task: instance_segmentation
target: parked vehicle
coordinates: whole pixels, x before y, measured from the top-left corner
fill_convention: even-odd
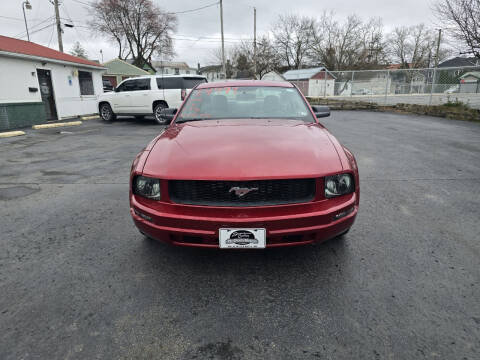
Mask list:
[[[167,129],[154,139],[134,160],[130,176],[130,211],[137,228],[149,238],[182,246],[221,248],[258,248],[301,245],[324,241],[347,233],[354,222],[359,207],[359,177],[356,161],[351,152],[340,144],[317,119],[331,115],[329,108],[324,106],[310,106],[298,89],[288,82],[247,81],[234,81],[200,84],[190,94],[180,109],[170,108],[163,111],[162,116],[171,122]]]
[[[452,86],[451,87],[444,91],[444,93],[449,94],[458,93],[460,88],[460,86],[461,85],[457,84]]]
[[[361,88],[359,89],[355,89],[352,91],[352,95],[373,95],[373,91],[367,88]]]
[[[109,79],[104,79],[102,80],[103,84],[103,90],[104,92],[108,92],[113,91],[114,88]]]
[[[204,76],[192,75],[181,75],[159,76],[153,76],[145,76],[127,79],[121,82],[114,92],[106,93],[99,96],[98,107],[100,116],[106,121],[111,121],[115,120],[117,115],[132,115],[141,118],[147,115],[154,115],[156,121],[162,125],[166,120],[160,116],[163,109],[170,107],[178,108],[181,104],[190,90],[194,88],[197,84],[208,82]]]

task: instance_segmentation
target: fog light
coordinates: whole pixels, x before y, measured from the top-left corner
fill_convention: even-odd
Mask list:
[[[334,221],[342,218],[347,216],[348,215],[353,212],[354,208],[353,206],[349,208],[348,209],[334,215],[333,219]]]
[[[150,221],[151,223],[152,219],[151,217],[144,214],[140,212],[136,209],[134,209],[134,213],[138,216],[144,219],[145,220]]]

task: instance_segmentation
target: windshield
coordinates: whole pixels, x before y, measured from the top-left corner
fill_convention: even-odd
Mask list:
[[[300,120],[311,123],[315,121],[308,107],[303,99],[295,88],[250,86],[246,87],[224,87],[199,89],[193,90],[191,96],[187,99],[175,122],[182,122],[198,120],[215,119],[268,119],[272,118],[279,119],[293,119]]]

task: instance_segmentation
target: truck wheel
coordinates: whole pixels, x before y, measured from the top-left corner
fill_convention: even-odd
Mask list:
[[[165,125],[166,124],[166,120],[162,118],[161,117],[161,113],[163,109],[167,108],[166,104],[162,102],[158,103],[157,103],[154,108],[154,116],[157,123],[161,125]]]
[[[108,103],[105,103],[100,105],[100,115],[103,120],[109,122],[116,120],[116,116]]]

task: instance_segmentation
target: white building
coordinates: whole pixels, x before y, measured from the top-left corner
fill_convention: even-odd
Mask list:
[[[155,60],[151,62],[156,71],[156,74],[162,75],[179,75],[190,74],[194,75],[198,72],[195,68],[191,68],[187,63],[183,62],[176,62],[159,60]]]
[[[28,126],[50,120],[61,119],[97,113],[97,96],[103,92],[102,73],[106,70],[100,64],[60,52],[34,43],[3,36],[0,36],[0,130]]]
[[[306,96],[316,97],[325,96],[334,96],[335,78],[325,67],[318,67],[316,68],[301,69],[295,70],[290,70],[284,73],[283,76],[286,80],[296,85],[302,92]]]
[[[277,72],[272,70],[273,71],[271,71],[267,73],[262,76],[261,80],[270,81],[286,81],[286,80],[282,75]]]

